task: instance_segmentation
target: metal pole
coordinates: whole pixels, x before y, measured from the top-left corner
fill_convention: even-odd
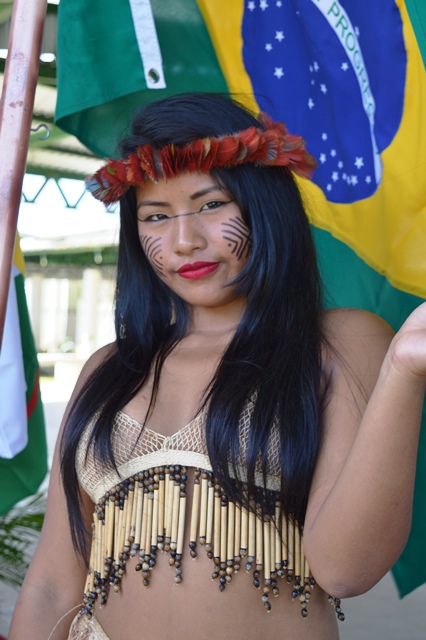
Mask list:
[[[42,37],[47,5],[47,0],[14,0],[13,10],[0,111],[0,349],[2,340],[18,216],[22,187],[27,155],[35,92],[37,81]]]

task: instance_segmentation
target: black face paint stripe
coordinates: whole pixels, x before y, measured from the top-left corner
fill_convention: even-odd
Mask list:
[[[248,257],[251,249],[251,235],[249,229],[240,218],[230,218],[230,222],[222,222],[223,232],[223,238],[229,242],[228,246],[232,248],[230,253],[235,254],[239,261],[242,257]]]
[[[152,236],[142,236],[141,240],[143,248],[148,259],[151,262],[154,269],[161,274],[163,273],[163,266],[161,261],[159,257],[161,258],[162,244],[161,246],[162,237],[154,238],[154,240]]]

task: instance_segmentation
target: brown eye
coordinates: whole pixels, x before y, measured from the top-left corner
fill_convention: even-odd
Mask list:
[[[209,211],[217,209],[224,205],[228,204],[232,201],[210,201],[202,206],[200,210],[201,211]]]
[[[156,213],[148,216],[144,218],[141,222],[158,222],[166,220],[170,219],[169,218],[166,213]]]

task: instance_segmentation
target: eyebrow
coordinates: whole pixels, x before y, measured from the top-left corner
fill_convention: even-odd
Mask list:
[[[190,200],[194,201],[201,197],[215,191],[223,192],[218,185],[212,185],[208,187],[195,192],[189,196]],[[147,206],[166,207],[171,206],[170,202],[163,201],[145,200],[141,200],[137,205],[137,211],[141,207]]]

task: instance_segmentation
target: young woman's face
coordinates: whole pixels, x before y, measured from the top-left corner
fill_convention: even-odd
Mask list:
[[[156,184],[150,182],[136,190],[138,229],[141,245],[150,263],[157,274],[172,290],[189,304],[196,306],[211,307],[224,304],[235,298],[235,287],[227,287],[241,271],[247,262],[251,245],[251,235],[238,207],[228,194],[219,187],[209,174],[195,173],[185,173],[167,180],[161,180]]]

